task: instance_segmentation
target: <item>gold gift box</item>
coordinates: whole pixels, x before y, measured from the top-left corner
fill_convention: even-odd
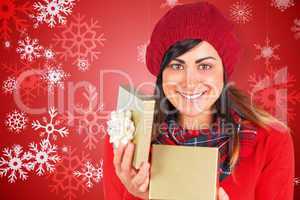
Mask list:
[[[183,146],[153,144],[152,150],[151,173],[149,192],[149,199],[162,200],[216,200],[216,194],[218,175],[217,171],[218,169],[218,148],[205,147]]]
[[[153,144],[152,148],[151,165],[149,192],[149,199],[158,200],[216,200],[217,195],[218,175],[218,148],[208,147],[178,146],[172,145]],[[137,170],[143,161],[148,161],[151,143],[152,128],[154,112],[154,106],[155,102],[153,97],[139,92],[133,88],[126,86],[120,86],[119,89],[117,109],[128,109],[132,111],[132,119],[136,127],[135,134],[133,141],[135,145],[135,149],[133,161],[133,165]]]

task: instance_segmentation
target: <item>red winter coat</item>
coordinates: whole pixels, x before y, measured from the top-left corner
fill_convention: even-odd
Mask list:
[[[226,192],[230,198],[230,200],[292,200],[294,186],[293,182],[294,174],[294,149],[291,135],[288,133],[282,133],[273,129],[269,130],[258,128],[256,139],[241,145],[240,157],[240,161],[233,174],[225,178],[220,184]],[[104,173],[103,182],[104,180],[104,200],[139,200],[140,198],[135,197],[128,192],[116,175],[113,163],[113,153],[112,146],[109,142],[109,138],[105,137]]]

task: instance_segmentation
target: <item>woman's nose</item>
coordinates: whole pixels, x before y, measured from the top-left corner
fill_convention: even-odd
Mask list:
[[[199,84],[200,81],[201,83],[201,78],[198,73],[196,67],[190,66],[192,67],[187,67],[187,69],[184,75],[185,76],[184,78],[186,86],[190,87],[194,87],[194,86]]]

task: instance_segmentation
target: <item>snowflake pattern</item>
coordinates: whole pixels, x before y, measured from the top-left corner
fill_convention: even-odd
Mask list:
[[[294,32],[294,37],[296,40],[300,39],[300,19],[294,19],[294,24],[291,29],[292,32]]]
[[[26,128],[28,119],[25,113],[20,111],[15,110],[7,114],[7,118],[5,122],[6,125],[10,131],[15,133],[19,133]]]
[[[277,117],[283,121],[286,119],[285,115],[287,114],[287,120],[290,121],[295,118],[295,114],[294,109],[290,106],[286,106],[290,104],[295,105],[300,102],[300,92],[295,89],[295,84],[296,80],[294,76],[287,73],[287,67],[281,67],[281,68],[269,66],[264,76],[259,76],[254,74],[249,77],[250,89],[251,87],[250,93],[253,100],[273,115]],[[285,95],[281,94],[282,91],[287,93]],[[282,112],[276,113],[276,111],[284,111]],[[287,77],[284,75],[287,74]]]
[[[43,81],[41,80],[41,76],[36,74],[34,74],[25,78],[21,83],[21,80],[17,89],[19,90],[22,102],[26,105],[31,106],[33,105],[40,100],[39,98],[44,96],[46,94],[47,96],[48,89],[47,84]]]
[[[177,1],[179,0],[165,0],[165,2],[160,5],[160,8],[168,7],[172,8],[177,5],[178,5],[182,4]]]
[[[37,39],[32,39],[28,36],[26,36],[24,40],[19,40],[18,43],[19,47],[16,49],[17,53],[19,53],[21,59],[26,60],[30,62],[37,58],[41,57],[41,53],[43,49],[43,48],[39,43]]]
[[[89,188],[92,188],[94,184],[95,183],[99,183],[101,180],[103,176],[103,160],[100,161],[100,166],[98,167],[93,166],[90,161],[87,161],[84,166],[81,170],[77,170],[73,172],[74,176],[82,178],[83,181],[86,182],[86,186]]]
[[[35,131],[36,130],[42,129],[44,131],[40,133],[42,138],[46,133],[46,140],[50,142],[50,139],[56,140],[58,134],[60,137],[64,137],[68,135],[69,133],[68,129],[65,127],[58,128],[57,126],[60,125],[60,121],[58,120],[53,120],[57,117],[58,113],[56,109],[57,108],[51,107],[48,112],[50,116],[50,120],[48,122],[47,118],[43,117],[42,121],[43,119],[44,124],[41,124],[39,120],[36,120],[32,122],[32,127]]]
[[[14,77],[18,77],[22,72],[27,70],[32,69],[33,65],[32,64],[34,63],[30,62],[32,63],[21,61],[21,64],[17,63],[9,63],[11,64],[5,63],[1,63],[1,68],[2,72],[4,72],[10,76]]]
[[[243,1],[238,1],[236,2],[230,6],[230,16],[233,21],[239,24],[244,24],[248,22],[252,19],[252,6],[250,6],[247,2]]]
[[[74,15],[72,19],[65,29],[59,34],[55,34],[53,40],[58,49],[56,51],[58,56],[65,60],[72,59],[72,64],[77,64],[78,60],[82,58],[88,59],[88,62],[91,63],[96,59],[98,59],[101,52],[98,49],[99,45],[104,46],[104,41],[106,40],[103,33],[99,34],[99,30],[100,26],[96,20],[91,19],[89,23],[85,21],[85,17],[79,14],[78,15]]]
[[[25,28],[29,27],[28,21],[23,18],[26,18],[31,14],[32,10],[30,2],[26,2],[25,0],[23,4],[19,3],[18,4],[16,0],[1,0],[0,3],[1,12],[0,13],[0,39],[6,39],[10,38],[12,33],[15,31],[21,32]]]
[[[49,48],[45,48],[44,51],[43,56],[44,54],[44,58],[48,61],[51,60],[53,60],[55,56],[55,52],[51,49]]]
[[[61,67],[62,66],[48,66],[48,67],[47,71],[46,69],[42,76],[42,80],[46,81],[48,83],[48,87],[51,92],[55,87],[65,88],[64,87],[64,80],[68,78],[70,75],[70,74],[65,72]]]
[[[85,144],[85,148],[87,148],[90,150],[95,149],[99,140],[99,139],[103,139],[106,134],[105,128],[101,121],[104,117],[100,115],[100,111],[102,111],[104,106],[103,105],[99,105],[97,101],[97,97],[98,93],[96,92],[96,88],[92,86],[87,88],[87,92],[83,93],[83,97],[87,100],[89,106],[85,107],[81,105],[75,106],[75,112],[67,111],[63,117],[66,121],[69,126],[74,126],[79,134],[84,134],[83,144]]]
[[[61,151],[65,153],[67,153],[69,151],[69,147],[65,145],[62,147],[61,146]]]
[[[15,77],[8,77],[4,82],[3,80],[2,88],[4,93],[12,94],[15,90],[16,92],[17,86],[17,82]]]
[[[300,185],[300,177],[296,177],[295,179],[294,177],[294,185],[296,186]]]
[[[88,70],[89,68],[89,64],[88,60],[83,58],[79,58],[77,62],[77,67],[79,71],[83,71],[83,72]]]
[[[7,48],[7,49],[11,47],[11,42],[7,40],[3,42],[5,48]]]
[[[139,45],[137,48],[137,61],[143,64],[147,63],[146,62],[146,50],[148,43],[144,43],[146,44]]]
[[[18,178],[24,181],[27,180],[29,171],[33,170],[34,164],[30,161],[32,156],[30,152],[24,152],[22,146],[18,145],[14,145],[11,149],[9,148],[4,148],[3,153],[3,157],[0,157],[0,175],[1,177],[9,175],[8,176],[8,182],[10,183],[14,183]]]
[[[36,102],[40,100],[40,97],[47,95],[48,89],[47,83],[45,81],[41,80],[41,75],[44,69],[44,61],[40,59],[39,59],[32,62],[28,62],[21,60],[21,62],[19,63],[9,63],[0,64],[3,73],[8,74],[12,77],[16,77],[17,83],[17,88],[16,92],[19,92],[20,96],[20,98],[25,105],[28,106],[34,106]],[[22,75],[25,79],[23,80],[19,79]],[[29,73],[34,71],[36,69],[37,73]]]
[[[262,59],[260,58],[265,59],[265,64],[268,66],[270,64],[270,60],[272,59],[276,60],[280,60],[280,58],[276,53],[275,55],[275,50],[277,50],[280,46],[279,44],[272,46],[270,46],[270,40],[267,36],[265,42],[264,46],[258,44],[254,44],[254,47],[261,52],[260,53],[260,54],[255,57],[255,60]]]
[[[69,147],[67,152],[66,153],[62,155],[61,161],[57,163],[56,168],[56,169],[49,178],[50,178],[51,182],[49,186],[51,192],[55,192],[57,194],[63,194],[64,199],[72,200],[73,199],[77,199],[78,192],[81,192],[83,194],[88,191],[88,189],[83,181],[74,176],[73,173],[76,169],[78,169],[84,165],[82,161],[84,160],[88,160],[89,159],[89,155],[84,152],[82,152],[81,156],[77,155],[76,153],[76,149],[71,149],[73,148]]]
[[[294,0],[272,0],[271,5],[272,6],[278,9],[283,12],[284,11],[290,7],[294,6],[295,4],[294,5]]]
[[[68,15],[70,15],[75,4],[75,0],[41,0],[43,1],[36,2],[32,5],[35,11],[37,13],[30,16],[35,20],[34,28],[38,28],[40,24],[47,23],[50,28],[54,28],[57,24],[66,24],[66,19]]]
[[[48,140],[42,140],[40,143],[39,148],[37,144],[33,143],[32,142],[29,146],[32,153],[32,159],[34,159],[33,163],[36,169],[35,170],[36,174],[40,176],[44,174],[45,172],[46,171],[50,173],[53,173],[55,169],[55,165],[59,160],[60,162],[60,158],[57,154],[57,146],[55,145],[51,145]]]

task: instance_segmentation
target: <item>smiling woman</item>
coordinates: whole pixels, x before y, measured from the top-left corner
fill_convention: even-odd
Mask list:
[[[146,53],[147,66],[150,72],[157,77],[154,96],[156,97],[152,144],[161,144],[195,146],[218,147],[220,152],[218,200],[230,200],[293,200],[294,155],[293,142],[287,126],[257,106],[252,103],[248,95],[234,86],[231,74],[239,56],[239,46],[231,24],[213,5],[203,2],[176,6],[165,14],[155,27]],[[114,153],[114,171],[112,171],[113,166],[107,163],[112,162],[111,153],[111,147],[107,144],[107,157],[104,180],[104,186],[107,199],[148,199],[149,169],[152,163],[144,163],[138,171],[131,166],[134,149],[134,144],[121,145]]]

